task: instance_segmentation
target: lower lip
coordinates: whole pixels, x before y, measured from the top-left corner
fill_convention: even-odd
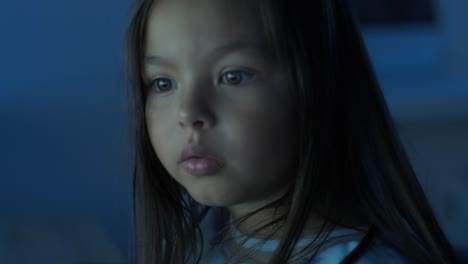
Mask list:
[[[190,158],[182,162],[182,168],[183,168],[185,172],[194,176],[205,176],[212,175],[219,171],[221,168],[221,166],[216,160],[208,158]]]

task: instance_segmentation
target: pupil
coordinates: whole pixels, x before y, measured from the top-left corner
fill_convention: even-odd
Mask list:
[[[163,79],[160,79],[158,84],[159,88],[165,89],[168,88],[169,84],[168,86],[168,82]]]
[[[227,76],[229,81],[232,82],[236,83],[237,82],[239,81],[239,74],[230,72]]]

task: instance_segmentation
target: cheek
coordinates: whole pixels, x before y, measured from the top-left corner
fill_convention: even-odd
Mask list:
[[[236,112],[240,113],[237,122],[248,143],[258,144],[262,145],[261,152],[270,149],[282,148],[285,142],[290,141],[292,136],[291,134],[295,131],[292,110],[283,91],[285,87],[277,87],[270,85],[262,88],[248,100],[242,101],[246,103],[240,104]]]
[[[166,164],[169,164],[174,153],[173,147],[171,147],[171,141],[170,136],[171,136],[169,124],[167,119],[164,114],[157,112],[153,111],[148,113],[147,111],[146,118],[148,133],[152,146],[156,154],[165,167],[167,168]]]
[[[293,161],[296,142],[295,141],[292,117],[290,112],[286,106],[280,107],[284,100],[274,97],[263,96],[263,100],[258,100],[255,106],[247,108],[237,109],[236,114],[232,116],[232,121],[229,122],[229,127],[226,131],[228,141],[230,142],[231,156],[236,167],[246,180],[252,181],[254,178],[257,184],[269,184],[265,181],[273,180],[274,184],[281,180],[288,171]]]
[[[281,115],[274,116],[262,116],[252,117],[247,121],[246,119],[243,123],[243,127],[238,129],[240,130],[239,136],[244,143],[244,146],[248,156],[256,156],[260,159],[264,160],[277,158],[281,160],[289,155],[293,142],[292,130],[288,124],[288,119]]]

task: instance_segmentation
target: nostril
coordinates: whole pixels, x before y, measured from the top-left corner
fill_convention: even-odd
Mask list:
[[[203,127],[203,121],[198,120],[193,123],[194,127]]]

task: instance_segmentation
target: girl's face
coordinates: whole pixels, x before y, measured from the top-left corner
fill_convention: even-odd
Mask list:
[[[225,206],[242,208],[256,206],[282,192],[294,178],[292,167],[296,147],[295,124],[287,91],[286,73],[265,50],[265,43],[262,37],[259,18],[248,5],[255,1],[185,0],[162,0],[157,3],[150,13],[146,35],[144,78],[148,84],[152,82],[145,107],[149,135],[153,147],[162,164],[174,179],[187,189],[191,196],[200,203],[211,206]],[[205,159],[192,159],[193,164],[181,163],[181,154],[187,150],[202,150],[194,155]],[[206,170],[195,170],[206,163],[217,165]]]

